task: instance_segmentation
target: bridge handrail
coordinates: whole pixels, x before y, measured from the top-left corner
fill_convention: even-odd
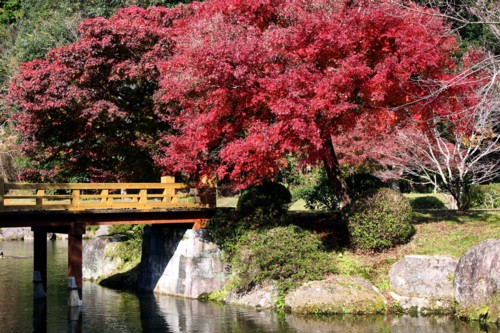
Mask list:
[[[208,207],[210,203],[202,202],[197,189],[189,188],[187,184],[175,183],[174,177],[162,177],[161,183],[13,183],[5,182],[0,176],[0,211],[4,212],[11,211],[42,210],[73,210],[77,211],[86,210],[115,209],[154,209],[177,208],[201,208]]]

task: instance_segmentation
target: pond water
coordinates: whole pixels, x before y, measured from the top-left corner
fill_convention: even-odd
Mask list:
[[[48,241],[48,295],[46,300],[33,300],[33,243],[28,241],[0,242],[0,249],[6,256],[0,260],[0,333],[21,332],[84,332],[88,333],[129,332],[156,332],[243,333],[291,332],[295,333],[338,332],[401,332],[436,333],[499,332],[497,327],[483,327],[476,323],[466,323],[447,317],[373,316],[337,316],[325,318],[308,318],[286,314],[282,315],[266,311],[257,311],[238,307],[201,302],[160,295],[123,292],[108,289],[91,282],[85,282],[83,288],[83,300],[84,304],[80,309],[67,307],[67,242],[63,240]]]

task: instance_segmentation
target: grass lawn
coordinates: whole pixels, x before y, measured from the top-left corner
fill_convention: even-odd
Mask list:
[[[489,238],[500,238],[500,211],[471,211],[467,213],[461,213],[449,210],[432,210],[414,213],[414,222],[417,231],[409,243],[392,249],[383,253],[365,253],[351,251],[345,247],[347,230],[334,223],[335,217],[326,212],[316,211],[308,211],[302,199],[291,204],[289,217],[291,223],[312,231],[320,237],[331,252],[332,260],[336,260],[342,274],[364,276],[382,290],[389,289],[388,273],[392,265],[407,255],[411,254],[432,255],[449,255],[458,259],[471,247]],[[217,207],[236,207],[238,197],[218,198]],[[443,194],[421,194],[411,193],[405,195],[408,199],[423,196],[435,196],[446,204]]]

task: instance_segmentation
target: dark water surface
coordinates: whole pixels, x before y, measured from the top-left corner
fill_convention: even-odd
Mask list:
[[[33,243],[28,241],[0,242],[0,249],[5,255],[4,259],[0,259],[0,333],[21,332],[83,332],[87,333],[130,332],[146,332],[253,333],[281,333],[288,332],[299,333],[348,332],[435,333],[500,332],[496,327],[482,327],[476,323],[468,324],[446,317],[425,317],[413,318],[409,316],[392,317],[384,316],[340,316],[318,319],[287,315],[281,315],[264,311],[260,312],[232,306],[212,304],[160,295],[119,292],[102,287],[90,282],[85,282],[83,288],[83,304],[81,310],[67,308],[67,242],[62,240],[48,242],[48,296],[46,300],[33,301]]]

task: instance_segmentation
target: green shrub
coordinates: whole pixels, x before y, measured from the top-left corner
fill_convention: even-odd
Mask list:
[[[475,199],[472,204],[473,204],[473,208],[491,209],[500,208],[500,184],[496,183],[493,183],[485,185],[480,185],[475,187],[480,191],[481,195],[476,195]]]
[[[113,225],[109,227],[108,232],[111,235],[119,235],[121,240],[117,248],[117,252],[120,257],[125,264],[130,263],[139,263],[141,258],[142,252],[142,244],[144,233],[145,225]]]
[[[356,173],[348,176],[345,180],[350,192],[351,197],[355,200],[360,197],[362,197],[366,193],[371,191],[372,192],[379,189],[383,187],[383,182],[377,177],[367,173]]]
[[[338,202],[336,198],[335,193],[328,180],[324,169],[322,169],[314,175],[313,184],[309,184],[296,189],[295,194],[296,197],[304,200],[306,208],[313,210],[336,210],[338,207]]]
[[[296,190],[296,197],[303,199],[306,203],[306,207],[313,210],[336,210],[338,207],[338,202],[335,195],[335,192],[327,178],[326,173],[323,169],[315,175],[315,184],[304,186]],[[355,199],[363,195],[363,193],[381,188],[383,185],[382,181],[373,175],[365,173],[357,173],[347,176],[345,180],[351,196],[354,200]]]
[[[310,233],[296,226],[287,226],[264,230],[248,232],[238,245],[237,252],[232,261],[233,272],[237,273],[237,280],[236,287],[241,290],[249,289],[258,284],[267,281],[276,281],[280,292],[283,293],[303,282],[313,280],[322,279],[327,274],[336,272],[335,264],[323,249],[322,242]]]
[[[446,207],[444,203],[436,197],[434,196],[424,196],[420,197],[414,198],[410,200],[411,207],[414,209],[445,209]]]
[[[352,245],[356,248],[375,251],[382,251],[390,248],[396,245],[406,243],[415,232],[415,227],[411,224],[412,214],[412,210],[408,202],[400,193],[390,189],[384,188],[379,190],[373,194],[363,197],[354,204],[351,210],[348,227]]]
[[[261,185],[250,188],[244,191],[238,200],[237,207],[238,214],[243,217],[256,217],[279,218],[286,213],[291,203],[291,193],[286,187],[278,183],[267,182]]]
[[[252,223],[252,219],[239,219],[235,211],[231,209],[223,209],[219,208],[214,215],[209,221],[207,225],[207,235],[210,241],[215,242],[223,252],[226,261],[230,261],[235,253],[237,245],[241,237],[247,232],[254,229],[260,225]]]

